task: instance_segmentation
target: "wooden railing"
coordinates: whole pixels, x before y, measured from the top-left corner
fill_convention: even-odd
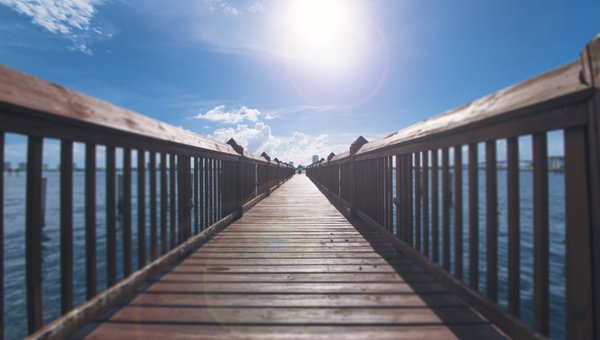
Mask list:
[[[548,335],[550,326],[549,271],[549,225],[548,132],[558,130],[564,134],[564,173],[565,229],[564,284],[566,288],[564,331],[567,339],[588,339],[600,337],[599,323],[600,293],[600,143],[600,37],[584,48],[580,60],[429,119],[370,143],[361,137],[343,155],[334,155],[307,168],[307,174],[327,192],[339,199],[356,215],[365,221],[394,235],[399,246],[444,282],[509,335],[518,338]],[[533,325],[521,320],[521,228],[531,228],[533,236]],[[522,225],[520,215],[519,150],[528,145],[518,138],[525,136],[531,137],[533,189],[532,225]],[[505,268],[499,268],[498,250],[499,215],[498,190],[506,190],[507,259]],[[506,142],[506,187],[498,188],[497,143],[500,139]],[[500,307],[498,293],[499,271],[507,272],[507,304]],[[479,197],[479,179],[480,151],[484,151],[485,196]],[[481,251],[485,251],[485,278],[479,274]],[[480,202],[484,202],[485,222],[480,226]],[[485,249],[480,249],[480,230],[485,230]],[[468,190],[463,190],[463,170],[465,170]],[[485,281],[485,289],[481,288],[480,281]],[[484,150],[478,148],[479,143],[484,144]],[[469,261],[462,262],[465,254]]]
[[[267,155],[257,157],[247,153],[232,140],[227,145],[86,96],[0,65],[0,164],[4,164],[5,133],[14,133],[27,136],[25,252],[28,330],[30,334],[38,331],[35,336],[66,335],[133,291],[151,276],[179,259],[210,233],[242,215],[244,205],[268,194],[274,187],[294,174],[294,169],[287,164],[271,161]],[[44,325],[42,249],[42,203],[43,145],[46,138],[58,139],[60,143],[60,233],[61,310],[64,317],[40,330]],[[76,142],[85,143],[85,263],[86,303],[74,311],[73,232],[73,147]],[[96,196],[97,150],[99,146],[105,147],[106,209],[106,226],[99,226],[96,221]],[[100,294],[97,289],[97,229],[106,227],[107,290]],[[3,171],[0,171],[0,308],[4,317],[3,219]],[[137,198],[137,207],[132,207],[132,172],[136,175]],[[122,153],[122,170],[116,170],[116,154]],[[122,262],[123,274],[119,282],[117,273],[117,262]],[[118,172],[122,174],[122,192],[117,192]],[[117,258],[118,238],[123,247],[123,257]],[[132,153],[137,156],[137,168],[132,170]],[[132,214],[137,210],[137,226],[132,225]],[[137,240],[132,240],[132,228],[137,228]],[[133,242],[137,244],[137,254],[132,254]],[[5,333],[0,317],[0,337]],[[137,268],[132,267],[133,257],[137,257]],[[118,220],[121,224],[122,235],[117,232]],[[151,234],[147,245],[147,228]]]

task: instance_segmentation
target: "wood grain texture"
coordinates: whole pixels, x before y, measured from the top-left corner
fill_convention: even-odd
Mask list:
[[[238,220],[111,314],[83,328],[77,336],[92,338],[180,338],[198,336],[205,338],[324,338],[425,338],[504,337],[499,332],[441,284],[393,247],[378,233],[365,226],[354,227],[305,176],[296,176],[247,212]]]

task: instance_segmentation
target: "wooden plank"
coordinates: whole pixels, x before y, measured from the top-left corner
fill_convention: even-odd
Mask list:
[[[220,325],[224,327],[269,327],[301,325],[305,328],[330,326],[355,328],[364,326],[376,330],[398,324],[404,327],[389,332],[402,338],[402,329],[415,329],[436,325],[440,329],[454,330],[456,326],[484,326],[494,334],[499,335],[488,323],[447,290],[447,288],[383,240],[381,235],[364,227],[354,226],[337,211],[304,176],[292,178],[221,233],[165,274],[101,323],[89,325],[86,335],[101,338],[115,336],[113,325],[128,325],[120,335],[127,333],[133,328],[137,329],[136,337],[153,337],[138,327],[158,323],[165,327],[173,327],[171,337],[186,327],[202,325]],[[262,328],[258,335],[271,334]],[[466,337],[474,335],[466,331],[461,335]],[[294,334],[312,334],[309,330]],[[374,193],[382,194],[381,187]],[[416,332],[411,334],[437,334]]]
[[[441,192],[442,198],[442,264],[445,270],[450,271],[450,202],[451,196],[449,166],[449,152],[448,148],[442,148],[442,188]]]
[[[0,298],[0,313],[4,314],[4,172],[8,170],[4,168],[5,154],[5,135],[3,131],[0,131],[0,201]],[[4,316],[0,320],[0,339],[4,339]]]
[[[462,146],[458,146],[454,147],[454,233],[454,259],[455,261],[454,274],[461,282],[463,279],[463,214],[463,208],[462,204],[463,200],[462,191],[463,190],[462,185]]]
[[[60,172],[60,224],[61,222],[60,233],[61,281],[61,314],[67,314],[73,307],[73,145],[72,141],[62,140],[61,145]]]
[[[145,164],[145,150],[139,149],[137,152],[137,199],[138,207],[137,205],[138,231],[138,269],[145,267],[146,257],[146,208],[145,201],[146,197]]]
[[[149,155],[149,188],[150,220],[150,253],[151,261],[155,260],[158,255],[158,235],[157,231],[158,227],[157,204],[157,176],[156,157],[156,153],[150,150]]]
[[[430,209],[429,192],[429,173],[430,169],[429,164],[429,151],[427,150],[422,152],[422,166],[423,170],[422,179],[422,190],[423,212],[423,253],[426,257],[430,257],[430,217],[429,213]]]
[[[486,285],[487,289],[486,294],[490,300],[497,302],[497,284],[498,280],[497,271],[497,254],[498,222],[497,185],[497,169],[496,146],[496,140],[486,141],[485,147],[486,167],[486,243],[487,250],[486,269]]]
[[[149,339],[161,339],[177,337],[186,338],[193,338],[201,334],[203,339],[234,339],[241,338],[264,339],[283,339],[318,340],[355,338],[360,339],[380,339],[384,340],[411,339],[458,339],[471,337],[481,339],[502,339],[506,338],[497,331],[485,324],[476,324],[454,325],[450,328],[444,325],[412,325],[408,327],[404,325],[358,326],[349,327],[345,325],[320,326],[310,325],[250,326],[210,324],[182,325],[158,324],[124,323],[106,323],[101,330],[97,330],[89,335],[89,339],[102,339],[108,334],[121,336],[125,338],[134,338],[142,334]]]
[[[382,138],[363,145],[356,155],[360,156],[374,151],[399,145],[403,143],[413,142],[421,138],[430,137],[435,134],[442,134],[451,132],[466,134],[473,132],[476,127],[484,126],[486,121],[499,121],[502,117],[508,121],[515,116],[524,116],[523,112],[527,112],[546,102],[563,102],[580,90],[585,91],[587,86],[578,81],[581,68],[580,62],[576,61],[526,81],[520,84],[516,84],[467,104],[438,115],[425,121],[418,123]]]
[[[167,153],[161,153],[160,158],[160,216],[161,250],[161,254],[165,254],[168,248],[167,217],[167,207],[168,201],[167,191],[168,186],[167,181],[168,181],[167,172]]]
[[[508,222],[508,308],[509,312],[516,316],[520,316],[520,296],[521,292],[520,285],[520,243],[520,204],[519,157],[519,145],[517,137],[512,137],[507,139],[507,200],[508,210],[507,214]]]
[[[440,263],[439,256],[439,202],[438,198],[439,188],[438,180],[439,182],[438,165],[438,150],[432,150],[431,158],[432,168],[431,203],[432,201],[432,226],[431,224],[432,232],[432,259],[434,263]]]
[[[479,289],[479,205],[478,154],[478,145],[475,143],[469,145],[468,153],[469,155],[469,283],[470,287],[478,291]]]
[[[62,122],[69,121],[69,125],[74,125],[76,129],[84,132],[113,130],[115,135],[120,136],[126,135],[129,141],[135,135],[164,144],[172,143],[184,148],[198,148],[233,156],[237,153],[227,144],[206,138],[187,130],[173,126],[91,97],[12,69],[0,64],[0,101],[4,106],[17,107],[26,109],[21,115],[42,116],[46,118],[41,121],[46,124],[53,122]],[[110,143],[110,138],[102,139]]]
[[[200,194],[199,194],[200,226],[200,230],[204,230],[207,226],[205,218],[206,214],[205,201],[206,190],[205,173],[204,158],[199,158],[199,190]]]
[[[421,236],[422,232],[421,215],[422,198],[421,181],[421,164],[420,153],[414,153],[414,174],[414,182],[415,192],[414,196],[415,226],[415,246],[417,251],[421,252]]]
[[[169,154],[169,194],[170,198],[169,205],[169,211],[170,233],[169,239],[170,239],[170,249],[174,249],[177,244],[177,236],[176,231],[177,227],[176,210],[176,187],[177,183],[176,172],[177,165],[176,164],[176,154]]]
[[[566,219],[566,258],[565,262],[566,274],[566,334],[568,338],[594,338],[594,327],[592,271],[593,263],[591,236],[592,224],[590,218],[589,182],[585,167],[586,161],[586,133],[585,128],[578,128],[566,129],[564,133],[565,153],[565,187]]]
[[[86,297],[88,300],[94,297],[97,291],[96,263],[96,146],[87,142],[85,152],[85,249],[86,283]]]
[[[43,323],[42,275],[42,231],[43,223],[40,212],[42,208],[42,165],[43,141],[41,137],[28,136],[27,167],[26,202],[25,249],[27,301],[28,333],[31,334],[42,327]]]
[[[532,142],[533,152],[533,201],[534,257],[534,329],[545,335],[549,335],[549,241],[548,184],[547,143],[547,137],[546,133],[533,134]]]
[[[122,204],[123,224],[123,259],[124,277],[128,277],[132,272],[132,255],[131,251],[132,239],[131,227],[132,229],[131,214],[131,149],[127,148],[123,148],[123,200]]]
[[[109,145],[106,149],[106,157],[105,161],[106,173],[106,240],[107,285],[107,287],[112,287],[117,281],[117,249],[116,206],[116,157],[115,148]],[[61,164],[66,164],[66,162],[61,161]]]
[[[194,165],[194,174],[193,181],[194,187],[193,191],[194,211],[194,236],[200,232],[199,211],[200,204],[199,202],[200,190],[200,186],[199,182],[200,178],[199,165],[199,157],[194,157],[192,158]]]

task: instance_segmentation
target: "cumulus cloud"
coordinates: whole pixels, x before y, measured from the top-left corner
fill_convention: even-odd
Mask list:
[[[248,151],[254,154],[258,155],[264,152],[285,162],[292,161],[296,164],[301,164],[306,165],[310,164],[312,155],[316,154],[321,156],[329,154],[331,151],[340,152],[347,149],[347,145],[342,144],[338,145],[330,143],[328,134],[321,134],[314,136],[297,131],[293,132],[291,136],[277,136],[273,135],[270,126],[262,122],[257,122],[253,127],[246,124],[239,124],[235,127],[217,129],[208,137],[224,142],[233,138]]]
[[[53,33],[64,35],[72,41],[72,49],[87,53],[91,52],[88,46],[89,41],[93,35],[101,35],[100,29],[92,24],[92,20],[96,12],[96,7],[104,2],[102,0],[0,0],[0,4],[7,6],[19,13],[27,16],[31,18],[32,23],[42,27]]]
[[[240,123],[244,121],[257,122],[261,113],[259,110],[250,108],[243,106],[237,109],[229,110],[228,111],[224,105],[220,105],[211,109],[204,113],[201,113],[193,117],[193,118],[228,124],[235,124]]]

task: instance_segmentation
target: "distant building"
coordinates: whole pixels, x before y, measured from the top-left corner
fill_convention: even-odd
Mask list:
[[[4,166],[3,169],[4,171],[8,171],[12,170],[12,166],[10,162],[4,162]]]
[[[21,171],[26,171],[27,165],[25,162],[20,162],[18,165],[17,169]]]
[[[317,155],[313,155],[312,158],[312,162],[313,164],[318,162],[319,160],[319,156]]]
[[[563,171],[564,169],[564,157],[562,156],[552,156],[548,157],[548,169],[552,171]]]
[[[290,166],[294,167],[292,166],[294,166],[294,162],[291,161],[289,162]]]
[[[50,168],[48,164],[46,163],[44,163],[43,166],[43,171],[48,171]]]

